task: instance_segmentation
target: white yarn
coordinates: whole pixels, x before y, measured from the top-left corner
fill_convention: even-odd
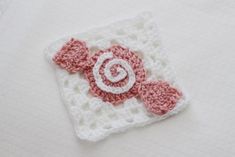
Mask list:
[[[152,17],[148,12],[131,19],[120,21],[105,27],[92,29],[86,32],[72,36],[73,37],[85,41],[90,49],[105,49],[116,43],[128,48],[137,53],[142,59],[144,63],[144,67],[148,74],[148,80],[165,80],[183,92],[183,96],[173,110],[162,116],[154,115],[146,111],[146,109],[141,101],[134,97],[127,100],[122,104],[115,106],[100,99],[89,94],[89,84],[82,74],[78,73],[72,75],[57,66],[53,63],[52,58],[65,42],[69,40],[71,37],[61,39],[50,45],[46,50],[46,55],[50,63],[56,70],[56,75],[64,102],[68,108],[73,120],[76,132],[79,138],[90,141],[97,141],[102,139],[113,133],[120,132],[132,127],[143,126],[166,118],[182,110],[188,102],[184,92],[177,82],[169,65],[165,52],[161,51],[159,37],[157,33],[157,29]],[[114,82],[122,78],[127,75],[134,80],[134,76],[132,76],[132,72],[125,63],[119,60],[115,61],[111,61],[106,66],[105,76]],[[120,64],[125,67],[126,73],[121,70],[119,76],[112,78],[109,72],[110,68],[114,64]],[[100,88],[111,91],[103,86],[100,80],[100,76],[95,76]],[[93,69],[95,74],[99,68],[100,65],[95,65],[97,66]],[[103,62],[106,57],[102,58],[99,64]],[[111,89],[117,93],[120,91]],[[130,85],[129,86],[124,89],[128,89]]]
[[[104,70],[105,76],[108,79],[112,82],[117,82],[123,79],[128,75],[128,79],[129,77],[127,84],[121,87],[117,87],[107,86],[103,81],[102,77],[99,72],[100,69],[105,60],[113,58],[113,56],[112,52],[107,52],[109,53],[105,53],[100,56],[95,64],[93,69],[93,73],[97,86],[104,91],[109,92],[115,94],[119,94],[124,93],[130,90],[134,84],[136,80],[135,78],[135,74],[132,68],[127,61],[120,59],[114,59],[108,62],[106,65]],[[118,74],[116,77],[112,76],[111,71],[111,67],[114,65],[121,65],[124,69],[121,68],[117,68]]]

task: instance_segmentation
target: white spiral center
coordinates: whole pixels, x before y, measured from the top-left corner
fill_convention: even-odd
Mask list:
[[[124,86],[120,87],[114,87],[108,86],[103,82],[102,77],[99,72],[100,69],[105,60],[113,58],[113,54],[112,52],[108,52],[101,55],[99,57],[93,68],[93,75],[95,79],[97,85],[101,90],[115,94],[119,94],[124,93],[130,90],[134,84],[136,80],[134,71],[128,62],[122,59],[113,59],[106,64],[104,68],[104,74],[105,76],[109,81],[114,83],[119,81],[123,79],[127,76],[128,76],[128,81]],[[111,68],[115,65],[120,65],[123,67],[117,67],[117,69],[116,69],[118,74],[117,76],[113,76],[111,72]]]

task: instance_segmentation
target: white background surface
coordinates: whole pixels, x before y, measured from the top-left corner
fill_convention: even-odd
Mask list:
[[[12,0],[0,19],[0,157],[66,157],[126,157],[133,156],[137,157],[150,156],[168,157],[172,156],[177,157],[199,156],[204,157],[212,156],[217,157],[232,157],[235,153],[235,42],[235,0],[229,0],[145,0],[141,1],[123,0],[114,1],[108,0],[70,0],[66,1],[60,0],[46,0],[34,1],[30,0],[20,1]],[[96,143],[86,143],[77,139],[74,132],[65,107],[61,101],[53,70],[44,58],[43,51],[45,47],[53,41],[63,36],[83,31],[90,27],[101,26],[116,20],[134,16],[140,12],[147,10],[152,11],[157,21],[162,40],[177,73],[177,77],[191,95],[192,103],[183,113],[166,120],[143,128],[133,129],[125,133],[114,135],[103,141]]]

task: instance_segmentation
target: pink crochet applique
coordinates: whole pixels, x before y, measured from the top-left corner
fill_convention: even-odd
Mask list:
[[[62,68],[66,69],[68,72],[73,73],[77,72],[84,69],[86,65],[86,62],[88,58],[88,48],[86,47],[86,43],[82,41],[76,40],[72,38],[69,42],[67,42],[57,54],[53,57],[53,61]]]
[[[155,113],[159,115],[162,115],[166,113],[174,108],[178,100],[181,98],[182,94],[181,92],[180,92],[176,89],[170,86],[167,82],[159,81],[153,81],[151,82],[146,82],[142,83],[140,88],[139,91],[140,96],[142,101],[144,101],[144,103],[147,109],[151,112]]]
[[[147,82],[146,79],[146,72],[145,72],[142,60],[133,52],[128,49],[123,47],[119,45],[114,45],[109,48],[105,50],[100,50],[96,52],[93,56],[89,57],[89,51],[86,46],[85,42],[73,39],[72,39],[54,56],[53,61],[57,64],[62,68],[66,69],[68,72],[73,73],[81,71],[85,74],[86,78],[89,82],[90,88],[91,93],[95,96],[99,97],[105,102],[109,102],[113,104],[113,105],[117,105],[132,97],[138,97],[142,100],[148,111],[160,115],[164,114],[168,112],[174,108],[177,102],[182,95],[178,90],[172,87],[166,82],[161,81],[157,81]]]

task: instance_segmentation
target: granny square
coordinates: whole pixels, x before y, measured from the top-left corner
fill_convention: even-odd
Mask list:
[[[141,126],[162,120],[177,113],[185,107],[188,103],[185,93],[182,88],[177,82],[173,72],[169,64],[166,53],[162,49],[156,25],[150,13],[143,13],[134,18],[120,21],[103,27],[91,29],[86,32],[77,34],[63,38],[51,44],[46,50],[46,56],[51,65],[54,67],[61,95],[66,106],[71,116],[77,136],[81,139],[91,141],[97,141],[105,138],[110,134],[123,131],[133,127]]]

